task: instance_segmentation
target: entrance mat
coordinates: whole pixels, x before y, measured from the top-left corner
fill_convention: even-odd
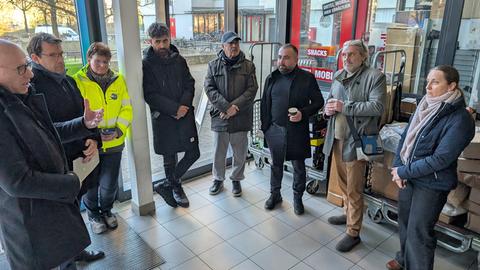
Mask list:
[[[107,270],[111,269],[120,270],[149,270],[159,266],[165,262],[163,258],[158,255],[136,232],[132,230],[124,220],[117,214],[118,224],[118,228],[99,235],[95,234],[91,232],[89,224],[87,224],[92,243],[86,250],[101,250],[105,252],[106,257],[100,260],[90,263],[77,263],[78,270]],[[6,260],[4,253],[0,254],[0,269],[10,269]]]

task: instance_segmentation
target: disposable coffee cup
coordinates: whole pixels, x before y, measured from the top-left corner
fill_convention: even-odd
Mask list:
[[[289,108],[288,111],[289,115],[294,116],[297,114],[298,110],[297,108],[293,107],[291,108]]]

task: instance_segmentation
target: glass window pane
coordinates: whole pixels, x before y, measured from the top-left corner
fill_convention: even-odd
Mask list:
[[[475,0],[465,0],[461,23],[458,38],[458,47],[455,54],[454,65],[458,70],[460,74],[460,88],[464,90],[467,104],[478,110],[479,109],[480,67],[479,61],[480,55],[480,2]]]

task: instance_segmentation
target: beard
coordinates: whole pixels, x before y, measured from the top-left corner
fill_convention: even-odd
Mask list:
[[[281,74],[287,74],[291,72],[292,70],[293,72],[294,66],[293,68],[285,66],[286,65],[281,65],[278,67],[278,71],[279,70]]]

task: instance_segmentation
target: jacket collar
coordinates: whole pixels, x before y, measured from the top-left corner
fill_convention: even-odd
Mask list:
[[[66,73],[61,74],[49,71],[46,68],[39,64],[35,62],[32,62],[33,69],[34,73],[36,73],[40,72],[44,74],[46,76],[53,79],[54,80],[59,84],[61,84],[64,79],[65,81],[66,77]]]
[[[244,62],[246,58],[245,59],[245,55],[242,50],[241,52],[240,50],[239,58],[236,64],[232,65],[231,68],[236,68],[240,67],[243,62]],[[223,64],[226,65],[225,61],[223,59],[222,55],[223,49],[221,49],[217,54],[218,57]]]
[[[273,79],[277,79],[279,76],[283,76],[279,70],[277,69],[279,68],[275,69],[271,74],[271,76]],[[291,74],[293,79],[295,78],[300,70],[300,69],[297,64],[297,66],[294,69],[290,74]]]

